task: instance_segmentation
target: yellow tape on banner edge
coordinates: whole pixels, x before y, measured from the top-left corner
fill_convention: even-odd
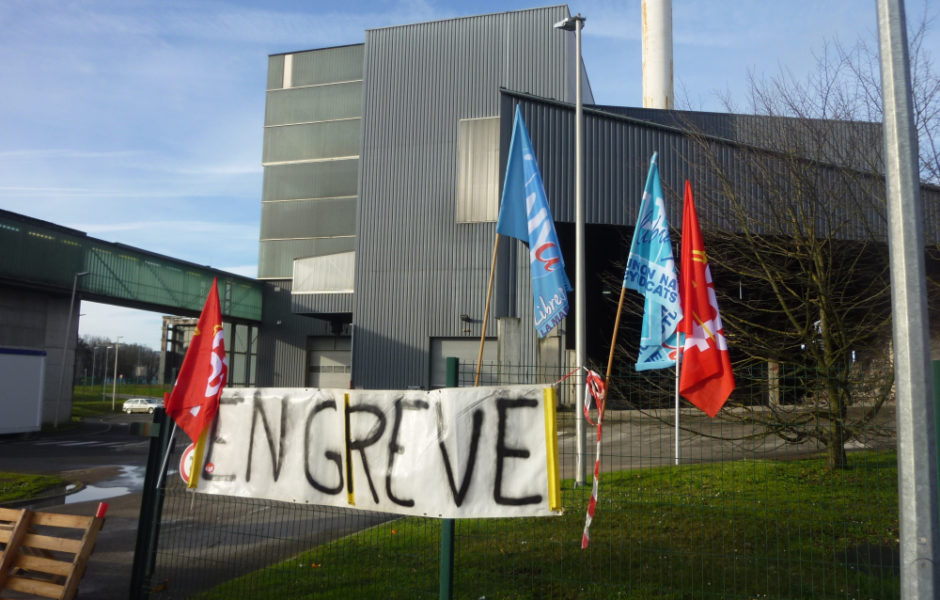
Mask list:
[[[355,499],[353,483],[353,467],[351,462],[350,437],[349,407],[350,401],[350,396],[348,393],[344,395],[344,437],[347,483],[347,503],[352,506],[355,506]]]
[[[562,511],[558,458],[556,407],[556,390],[552,387],[543,388],[543,399],[545,420],[546,456],[549,508],[553,511]]]
[[[204,457],[204,452],[207,440],[207,434],[212,425],[210,423],[202,431],[195,445],[191,470],[189,479],[187,483],[187,489],[197,489],[199,478],[204,467],[203,463]]]

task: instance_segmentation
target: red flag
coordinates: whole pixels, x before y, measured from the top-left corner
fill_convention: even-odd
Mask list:
[[[214,279],[175,384],[165,403],[165,410],[186,433],[195,444],[200,435],[212,422],[218,411],[220,397],[227,378],[227,366],[220,306],[216,280]]]
[[[681,245],[681,268],[679,280],[683,317],[677,330],[685,334],[679,389],[680,394],[711,417],[715,416],[735,388],[735,384],[714,288],[697,217],[690,183],[686,180]]]

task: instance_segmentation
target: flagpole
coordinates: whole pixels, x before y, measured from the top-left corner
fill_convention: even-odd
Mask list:
[[[485,305],[481,335],[475,376],[474,383],[474,387],[479,386],[485,340],[487,328],[491,297],[498,250],[501,236],[497,233],[494,242]]]
[[[606,407],[607,394],[610,388],[610,383],[614,356],[616,344],[625,296],[626,288],[622,287],[619,299],[612,336],[605,378],[604,397],[602,406],[600,408],[600,415],[599,420],[602,420]]]
[[[680,357],[679,348],[676,349],[676,367],[675,390],[675,464],[679,466],[680,458],[680,416],[679,412],[680,400],[679,390],[680,372]],[[681,336],[677,336],[677,344],[678,344]]]
[[[159,489],[163,482],[169,457],[172,450],[173,438],[178,425],[176,424],[175,419],[167,445],[155,488]]]
[[[585,444],[585,425],[583,416],[585,384],[585,378],[582,370],[585,366],[586,333],[585,263],[583,187],[583,109],[581,72],[581,31],[586,19],[579,14],[574,17],[569,17],[555,24],[555,28],[575,32],[575,163],[574,167],[575,199],[575,236],[576,280],[574,288],[575,294],[575,360],[578,371],[575,377],[576,393],[576,411],[575,420],[576,442],[575,486],[579,487],[585,484],[584,464]]]
[[[442,519],[440,563],[439,574],[439,598],[448,599],[452,598],[453,592],[454,541],[455,525],[453,519]],[[474,383],[474,388],[479,386],[484,348],[496,263],[501,236],[496,232],[493,248],[489,275],[478,355]],[[455,372],[453,376],[454,380],[446,382],[449,384],[460,385]]]

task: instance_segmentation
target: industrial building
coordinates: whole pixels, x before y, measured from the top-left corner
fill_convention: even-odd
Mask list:
[[[718,159],[731,166],[740,152],[774,148],[773,120],[737,115],[594,106],[588,73],[577,66],[574,35],[553,26],[571,15],[566,5],[368,30],[362,44],[272,55],[269,59],[263,154],[264,175],[258,279],[266,281],[256,383],[266,386],[429,388],[443,385],[445,356],[476,363],[501,185],[515,108],[519,105],[527,123],[572,281],[574,258],[574,79],[583,72],[586,251],[587,357],[605,359],[612,321],[601,275],[625,253],[625,235],[633,226],[652,153],[660,152],[660,170],[667,196],[691,177],[709,183],[705,145],[722,147]],[[520,366],[554,380],[572,365],[572,315],[543,340],[534,331],[527,256],[521,245],[512,240],[500,246],[485,356],[484,382],[509,381]],[[928,243],[937,243],[938,205],[936,189],[928,190]],[[865,135],[880,145],[880,130],[872,124],[843,124],[836,131]],[[667,202],[670,224],[680,225],[681,203],[675,194]],[[713,202],[704,220],[721,223],[722,208]],[[835,158],[838,167],[860,167]]]
[[[270,56],[264,140],[264,167],[259,278],[271,282],[265,297],[265,323],[259,346],[259,382],[269,385],[348,386],[405,388],[443,385],[443,356],[476,357],[500,185],[501,90],[519,90],[568,103],[574,102],[575,51],[573,37],[552,27],[569,12],[560,6],[366,31],[364,44]],[[536,352],[559,365],[563,360],[563,327],[538,347],[527,329],[514,361],[534,365]],[[530,303],[521,292],[512,309],[503,301],[488,328],[496,336],[498,317],[531,317]],[[497,360],[496,343],[487,345],[486,360]],[[527,272],[519,268],[519,285],[526,286]]]
[[[584,108],[584,187],[587,360],[596,365],[606,359],[613,313],[610,278],[622,267],[652,153],[658,152],[670,225],[681,226],[679,190],[687,177],[696,183],[702,222],[730,228],[718,188],[726,183],[747,192],[759,185],[740,165],[745,154],[779,154],[779,118],[595,105],[589,79],[590,65],[576,65],[575,34],[555,27],[571,15],[564,5],[368,30],[361,44],[276,54],[269,57],[263,155],[264,167],[258,281],[119,244],[112,244],[54,224],[0,210],[0,350],[13,371],[34,373],[29,428],[69,415],[71,380],[79,298],[196,317],[213,277],[219,278],[230,356],[230,385],[390,388],[430,388],[444,385],[445,357],[456,357],[468,365],[476,362],[501,188],[516,106],[525,117],[572,282],[574,278],[575,167],[575,79],[581,72]],[[573,367],[575,302],[567,319],[544,339],[535,334],[528,262],[524,246],[512,239],[500,245],[484,355],[483,383],[553,381]],[[870,185],[849,184],[839,194],[848,209],[859,194],[885,193],[868,150],[880,147],[882,134],[876,123],[811,122],[807,135],[829,139],[830,148],[807,148],[806,158],[818,174],[845,171]],[[166,325],[162,377],[172,379],[187,333],[184,321],[170,318]],[[926,244],[940,244],[940,188],[922,185]],[[847,237],[885,233],[883,215],[852,213],[841,233]],[[757,192],[750,208],[758,221],[766,208]],[[734,175],[731,182],[716,181],[715,165]],[[29,361],[43,367],[24,371],[16,361]],[[639,315],[627,315],[627,327],[638,325]]]

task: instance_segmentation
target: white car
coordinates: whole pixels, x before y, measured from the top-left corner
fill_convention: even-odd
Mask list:
[[[122,407],[123,412],[130,414],[136,412],[143,412],[152,414],[156,408],[163,407],[163,400],[152,398],[133,398],[125,401]]]

